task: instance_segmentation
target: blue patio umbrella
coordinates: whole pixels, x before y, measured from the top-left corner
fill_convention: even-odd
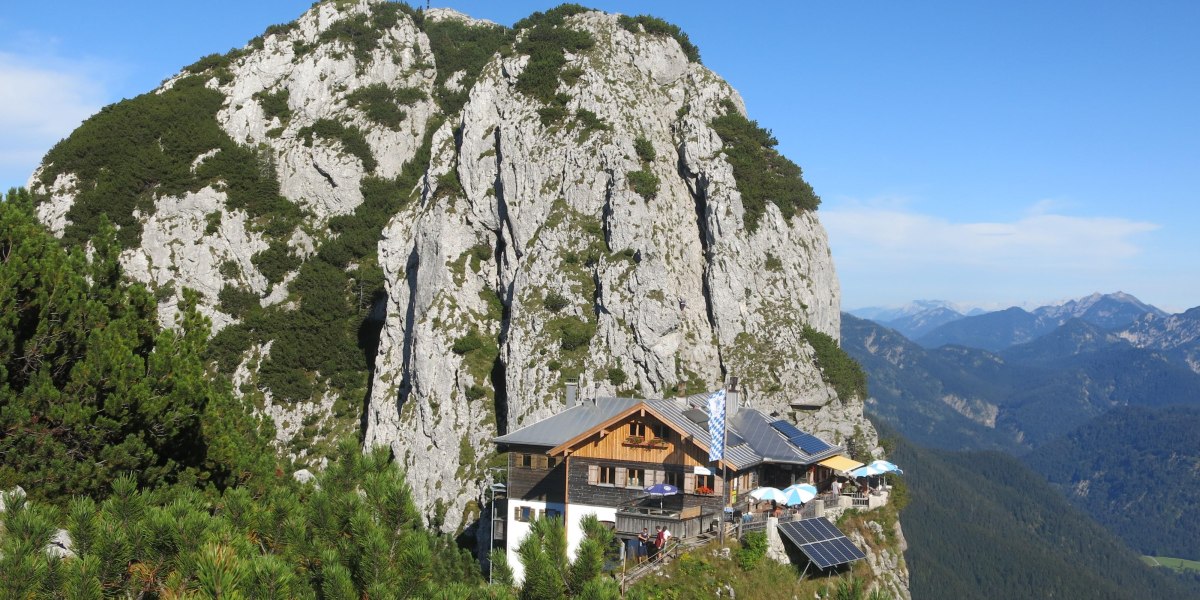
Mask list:
[[[660,498],[660,510],[662,507],[662,497],[678,494],[680,490],[676,486],[664,483],[658,483],[644,488],[644,491],[648,493],[651,497],[656,496]]]
[[[678,494],[680,490],[675,486],[664,483],[658,483],[644,488],[645,492],[651,495],[662,496],[668,496]]]

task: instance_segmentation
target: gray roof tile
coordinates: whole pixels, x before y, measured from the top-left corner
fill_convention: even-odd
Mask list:
[[[708,447],[710,438],[706,422],[698,423],[684,414],[692,408],[707,412],[707,394],[700,394],[681,399],[659,399],[645,400],[630,398],[599,397],[594,403],[586,400],[558,414],[505,435],[493,439],[495,443],[507,445],[528,445],[552,448],[594,428],[643,402],[652,410],[703,445]],[[818,454],[810,455],[789,444],[784,437],[770,425],[770,419],[756,409],[742,408],[728,420],[728,436],[725,459],[734,469],[742,469],[761,463],[811,464],[843,452],[843,448],[835,446]]]

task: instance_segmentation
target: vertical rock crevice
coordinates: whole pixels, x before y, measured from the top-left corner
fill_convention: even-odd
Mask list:
[[[713,239],[709,226],[707,193],[708,181],[704,173],[693,174],[689,172],[683,150],[683,142],[678,145],[678,159],[677,166],[679,175],[683,179],[694,202],[696,231],[704,259],[701,283],[701,294],[705,304],[705,314],[709,331],[716,331],[716,309],[710,283],[713,257],[712,249]],[[717,342],[716,349],[719,369],[723,381],[729,374],[723,356],[722,345]]]

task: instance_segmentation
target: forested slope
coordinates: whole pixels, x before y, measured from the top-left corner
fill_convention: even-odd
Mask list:
[[[1107,527],[1131,547],[1144,554],[1200,559],[1200,433],[1200,408],[1177,406],[1158,409],[1131,407],[1115,409],[1062,438],[1035,450],[1024,458],[1026,464],[1041,473],[1073,503]]]
[[[912,575],[911,591],[915,599],[1054,598],[1126,599],[1200,597],[1200,590],[1147,568],[1121,542],[1062,498],[1047,482],[1013,458],[998,452],[952,452],[923,449],[905,441],[899,441],[892,456],[904,468],[912,499],[903,516],[909,548],[906,554]]]

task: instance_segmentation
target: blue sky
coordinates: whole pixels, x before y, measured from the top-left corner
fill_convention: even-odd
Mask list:
[[[1120,289],[1171,311],[1200,305],[1200,34],[1200,3],[1194,2],[795,2],[595,2],[585,4],[611,12],[656,14],[681,26],[700,48],[704,63],[741,91],[752,117],[775,132],[780,150],[799,164],[824,201],[819,214],[829,232],[846,308],[901,304],[914,299],[941,299],[991,307],[1047,302]],[[291,21],[312,3],[288,0],[169,2],[140,0],[109,3],[46,0],[9,4],[0,17],[0,187],[22,186],[42,155],[89,114],[106,104],[144,92],[201,56],[241,45],[272,23]],[[458,1],[443,5],[506,25],[556,2]]]

